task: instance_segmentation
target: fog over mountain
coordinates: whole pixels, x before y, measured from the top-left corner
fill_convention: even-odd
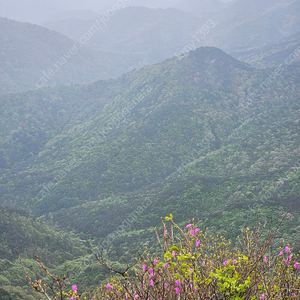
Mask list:
[[[9,18],[14,20],[38,24],[40,24],[55,15],[71,10],[88,10],[98,13],[102,10],[116,4],[120,6],[124,5],[129,6],[143,6],[151,8],[163,8],[175,6],[179,4],[182,5],[185,1],[190,2],[187,0],[114,0],[88,0],[84,1],[80,0],[25,0],[0,0],[0,16]],[[84,11],[82,11],[82,16],[84,19]],[[222,2],[228,2],[227,0]]]

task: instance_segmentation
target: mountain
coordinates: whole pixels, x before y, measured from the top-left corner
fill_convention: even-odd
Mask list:
[[[238,51],[232,52],[231,55],[238,59],[246,62],[258,67],[276,67],[286,62],[288,63],[296,58],[296,61],[300,59],[299,55],[300,49],[300,32],[297,33],[286,38],[280,40],[276,42],[264,45],[242,49]]]
[[[174,53],[190,42],[192,36],[198,28],[199,24],[198,18],[177,9],[151,9],[144,7],[128,7],[116,11],[106,22],[107,13],[89,21],[76,19],[68,19],[55,23],[47,24],[48,28],[62,33],[70,37],[75,40],[80,40],[85,33],[94,28],[95,33],[87,40],[87,44],[96,48],[104,49],[108,51],[123,51],[131,53],[138,53],[145,56],[146,63],[153,63],[174,56]],[[101,29],[96,31],[96,27]]]
[[[16,249],[25,259],[26,265],[30,266],[34,254],[44,255],[47,264],[61,274],[66,273],[76,282],[89,286],[97,284],[107,276],[95,263],[80,239],[90,239],[96,252],[103,248],[116,260],[115,252],[129,260],[146,247],[153,252],[157,247],[152,227],[159,226],[159,217],[172,213],[180,224],[194,217],[200,227],[233,239],[244,226],[253,226],[258,219],[272,229],[287,211],[287,216],[275,239],[275,246],[280,246],[283,237],[287,243],[296,241],[295,250],[300,249],[299,239],[300,215],[298,202],[299,186],[299,87],[300,63],[294,62],[279,69],[257,69],[233,58],[217,48],[204,47],[156,65],[143,67],[115,79],[98,81],[91,84],[50,87],[18,94],[0,97],[1,112],[0,161],[0,205],[24,208],[39,219],[12,208],[0,210],[1,258],[0,287],[15,299],[21,298],[22,287],[25,283],[20,267],[13,257]]]
[[[78,268],[78,260],[87,253],[87,249],[83,242],[72,233],[58,232],[57,228],[52,228],[34,218],[24,211],[17,209],[12,209],[0,207],[0,237],[1,241],[0,246],[0,299],[19,299],[32,300],[36,298],[27,285],[26,279],[20,265],[16,252],[17,251],[24,261],[25,266],[36,269],[36,264],[34,260],[34,255],[38,255],[45,265],[53,270],[53,267],[64,263],[68,265],[72,264]],[[63,272],[70,272],[70,267]]]
[[[49,224],[93,238],[98,247],[106,246],[112,254],[114,249],[131,257],[138,249],[157,246],[150,233],[161,217],[172,212],[179,223],[195,217],[199,221],[199,225],[232,238],[238,235],[241,227],[250,226],[259,218],[272,228],[284,214],[291,209],[280,233],[275,240],[278,245],[283,237],[288,241],[298,241],[299,213],[298,199],[299,185],[299,82],[300,65],[296,62],[279,69],[256,69],[231,57],[217,48],[204,47],[156,65],[140,68],[111,81],[99,81],[89,85],[48,88],[0,98],[1,106],[6,108],[7,114],[1,113],[3,129],[1,139],[2,167],[0,180],[2,205],[23,207]],[[300,245],[296,243],[296,249],[300,249]]]
[[[279,1],[275,0],[256,0],[252,1],[242,0],[236,0],[229,8],[217,13],[211,18],[217,25],[208,37],[209,42],[214,46],[219,47],[228,52],[235,51],[246,47],[257,46],[263,44],[270,43],[289,36],[296,33],[300,30],[300,21],[298,17],[300,10],[300,0],[283,0]]]
[[[0,18],[0,94],[5,94],[13,92],[19,92],[48,85],[78,83],[86,83],[98,79],[115,77],[139,65],[140,56],[135,54],[121,53],[104,51],[87,47],[60,34],[39,26],[26,23],[22,23],[3,18]]]
[[[269,44],[297,33],[300,29],[300,22],[298,16],[300,12],[300,0],[257,0],[253,1],[243,0],[238,0],[228,3],[224,3],[218,0],[210,1],[203,0],[199,1],[188,0],[180,3],[175,8],[163,9],[151,9],[144,7],[127,7],[115,10],[112,16],[108,15],[109,8],[96,18],[91,20],[80,20],[75,18],[62,20],[46,25],[51,29],[62,33],[75,40],[79,40],[89,30],[94,32],[87,41],[88,45],[109,51],[123,51],[142,54],[144,58],[140,65],[158,62],[168,58],[188,52],[202,46],[215,46],[227,52],[232,53],[249,50],[253,47]]]

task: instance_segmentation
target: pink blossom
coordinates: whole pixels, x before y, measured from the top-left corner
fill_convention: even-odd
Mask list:
[[[283,251],[280,251],[279,256],[282,256],[283,255]]]
[[[107,289],[110,290],[111,289],[111,285],[109,284],[107,284]]]
[[[205,265],[205,261],[203,261],[202,264],[203,267]]]
[[[195,230],[191,230],[190,233],[193,237],[195,234]]]
[[[172,251],[172,255],[173,257],[176,256],[176,252],[174,251]]]
[[[269,260],[268,259],[265,255],[264,260],[265,262]]]
[[[294,293],[292,293],[292,296],[295,297],[297,295]]]
[[[153,260],[154,265],[157,265],[158,264],[158,260],[154,258],[154,262]]]
[[[169,232],[166,230],[164,230],[164,233],[167,234]]]
[[[223,263],[223,265],[227,267],[229,263],[228,259],[227,261],[226,259]]]
[[[233,259],[233,263],[232,261],[233,265],[237,265],[238,263],[236,259]]]
[[[199,240],[197,241],[196,241],[195,245],[197,248],[200,244],[200,240]]]
[[[72,289],[75,293],[77,291],[77,287],[78,286],[74,285],[73,284]]]
[[[139,298],[139,295],[135,295],[134,298],[135,299]]]
[[[163,266],[163,268],[167,268],[171,265],[167,264],[166,264]]]
[[[176,286],[180,286],[181,284],[180,280],[176,280],[175,283]]]
[[[297,263],[295,263],[294,266],[296,269],[300,268],[300,265]]]
[[[152,280],[150,280],[150,286],[154,286],[154,281]]]
[[[147,265],[143,265],[143,267],[142,267],[144,271],[147,271]]]
[[[180,294],[180,290],[177,286],[175,289],[175,293],[178,294]]]
[[[263,293],[261,296],[261,299],[265,299],[265,295]]]
[[[290,251],[289,247],[285,247],[285,250],[288,254]]]
[[[190,272],[192,273],[193,272],[193,268],[190,268]]]
[[[164,286],[167,287],[168,287],[168,283],[165,283]]]
[[[153,273],[153,268],[149,268],[149,273]]]
[[[192,225],[193,224],[190,224],[186,225],[186,228],[190,228]]]
[[[197,228],[195,229],[195,233],[199,232],[200,230],[201,229]]]

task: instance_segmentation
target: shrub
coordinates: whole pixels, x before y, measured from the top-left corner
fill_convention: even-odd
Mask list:
[[[102,284],[93,298],[98,299],[155,299],[160,300],[167,299],[226,299],[235,300],[242,299],[246,300],[263,299],[300,299],[300,282],[298,256],[294,255],[289,245],[284,246],[275,253],[271,251],[272,240],[277,230],[273,233],[268,231],[267,238],[263,240],[261,234],[266,230],[260,223],[252,233],[248,228],[242,231],[242,235],[238,238],[235,246],[221,237],[208,236],[208,232],[203,232],[193,224],[189,224],[183,229],[174,223],[172,215],[166,218],[170,222],[168,230],[165,222],[162,222],[164,231],[162,239],[155,228],[155,230],[162,252],[161,258],[156,255],[152,256],[146,252],[137,259],[137,263],[133,266],[128,266],[124,272],[113,270],[102,256],[95,256],[102,265],[117,274],[106,284]],[[56,299],[78,299],[77,288],[73,286],[73,291],[68,292],[61,292],[61,280],[57,277],[51,275],[54,282],[58,283]],[[41,281],[31,282],[36,290],[46,284]]]

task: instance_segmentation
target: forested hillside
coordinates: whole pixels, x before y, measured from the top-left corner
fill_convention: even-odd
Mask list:
[[[272,246],[267,246],[270,255],[265,259],[261,253],[256,257],[263,267],[273,254],[279,257],[277,250],[284,245],[296,254],[300,249],[300,161],[300,41],[299,0],[261,1],[237,0],[229,3],[204,1],[171,2],[174,8],[154,9],[143,7],[125,7],[114,12],[101,30],[96,30],[95,22],[106,14],[90,19],[94,12],[84,11],[85,18],[78,18],[83,12],[66,12],[51,18],[47,26],[70,36],[73,40],[57,32],[35,25],[0,18],[0,300],[37,300],[28,285],[17,254],[32,278],[41,277],[35,255],[39,256],[50,271],[68,280],[78,300],[74,285],[80,286],[84,298],[90,289],[94,291],[105,282],[104,292],[110,293],[117,287],[108,283],[113,270],[101,267],[93,254],[104,255],[105,261],[118,270],[123,270],[139,256],[141,272],[150,272],[144,265],[141,254],[146,248],[148,254],[159,253],[160,246],[153,228],[167,240],[170,234],[161,222],[161,217],[166,217],[171,224],[173,219],[185,229],[193,247],[200,249],[200,240],[195,240],[195,228],[215,237],[225,237],[235,246],[242,228],[264,228],[261,238],[267,238],[273,231]],[[179,248],[162,247],[167,261],[179,258]],[[221,270],[229,265],[230,272],[237,265],[220,254],[220,261],[214,265]],[[289,270],[296,276],[300,262],[289,266],[290,257],[280,270]],[[248,260],[239,253],[240,261]],[[71,293],[59,297],[71,298]],[[163,274],[166,266],[160,265]]]
[[[50,85],[77,83],[86,83],[100,79],[107,79],[118,76],[138,66],[141,58],[138,54],[120,53],[95,49],[86,46],[82,43],[74,41],[61,34],[39,26],[27,23],[16,22],[5,18],[0,18],[0,95],[16,92],[20,92]]]
[[[258,70],[236,60],[216,48],[200,48],[187,56],[173,59],[157,65],[142,68],[112,81],[100,81],[90,85],[53,88],[2,98],[2,106],[12,103],[18,103],[19,109],[13,123],[9,122],[10,114],[2,115],[3,125],[1,150],[2,154],[1,205],[19,206],[24,207],[47,222],[59,225],[62,229],[75,230],[96,239],[98,243],[117,228],[139,206],[144,205],[145,199],[151,199],[129,230],[136,228],[152,229],[161,216],[171,212],[181,221],[194,217],[200,218],[205,226],[209,226],[229,236],[234,236],[242,226],[254,219],[259,204],[262,218],[275,218],[274,223],[286,211],[293,208],[288,222],[298,222],[298,168],[297,159],[299,151],[299,64],[285,65],[281,73],[275,76],[275,70]],[[287,223],[283,233],[289,238],[297,236],[296,226],[291,230]],[[119,237],[126,245],[133,244],[130,238]],[[33,139],[37,136],[44,136],[43,140],[38,145]],[[113,244],[119,247],[123,244],[115,240]],[[21,121],[17,116],[26,117]],[[136,232],[133,239],[140,235]]]

